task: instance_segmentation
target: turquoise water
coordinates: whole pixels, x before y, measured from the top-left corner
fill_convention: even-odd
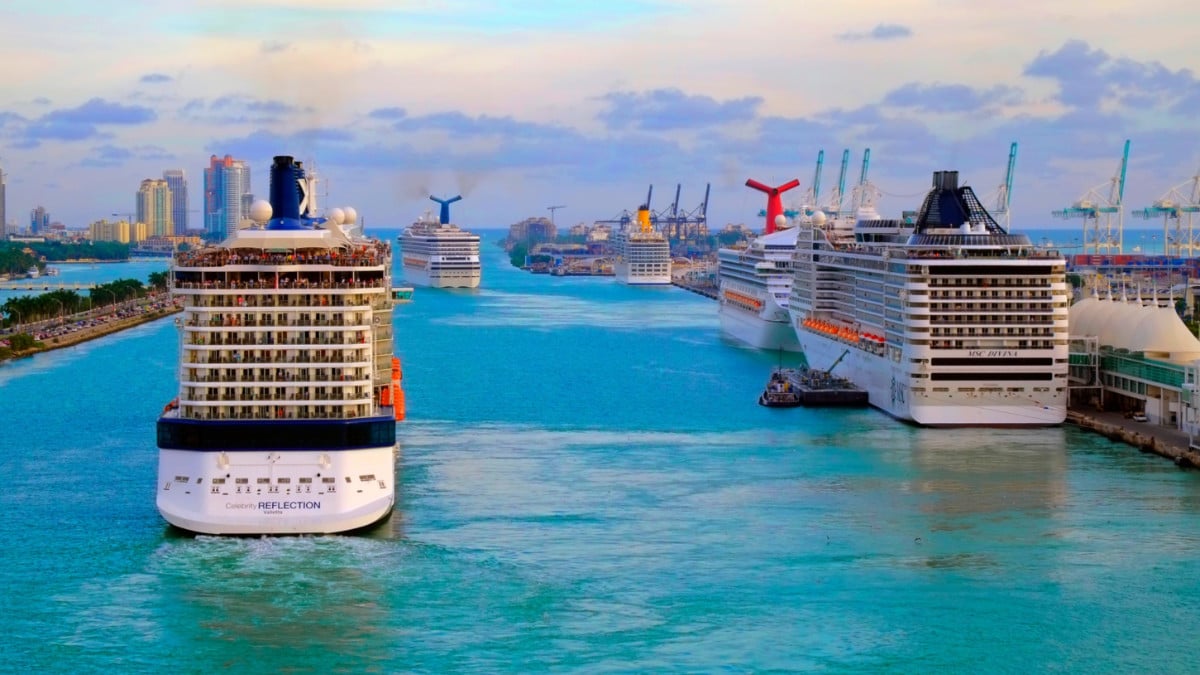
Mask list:
[[[1200,618],[1200,475],[1077,430],[928,430],[902,425],[872,410],[768,410],[754,402],[776,358],[721,341],[712,301],[675,289],[630,289],[606,279],[537,277],[508,267],[501,249],[487,245],[484,290],[452,292],[417,289],[414,302],[396,311],[410,419],[400,426],[399,504],[391,521],[365,536],[244,539],[180,536],[167,528],[154,510],[154,419],[175,389],[176,330],[170,320],[0,367],[0,475],[1,605],[7,648],[0,670],[69,672],[754,671],[1193,672],[1191,642]]]

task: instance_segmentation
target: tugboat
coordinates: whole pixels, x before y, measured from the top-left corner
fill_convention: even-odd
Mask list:
[[[867,391],[857,388],[849,379],[832,375],[832,370],[850,350],[846,350],[832,365],[829,370],[824,371],[806,368],[798,369],[785,369],[779,366],[772,372],[765,389],[759,398],[759,405],[771,407],[822,406],[864,406],[868,404],[868,396]]]
[[[795,407],[802,404],[800,393],[792,385],[784,369],[777,368],[772,373],[764,390],[760,395],[758,402],[761,406],[772,407]]]

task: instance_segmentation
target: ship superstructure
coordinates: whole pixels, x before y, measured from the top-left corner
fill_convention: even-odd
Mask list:
[[[900,419],[933,426],[1037,426],[1061,424],[1066,415],[1068,350],[1066,261],[1060,254],[1035,247],[1026,236],[1005,231],[987,212],[969,187],[958,185],[957,171],[938,171],[914,224],[881,218],[867,205],[855,221],[817,217],[800,225],[794,261],[795,272],[788,307],[794,329],[810,368],[826,369],[849,349],[837,372],[868,392],[871,404]]]
[[[480,237],[451,223],[449,215],[449,204],[461,200],[461,195],[445,200],[430,196],[431,200],[441,205],[439,218],[435,218],[428,211],[399,236],[403,268],[405,279],[411,283],[436,288],[477,288],[481,282]]]
[[[343,532],[368,526],[390,516],[395,499],[396,422],[404,416],[399,364],[394,355],[391,289],[391,253],[389,244],[363,236],[353,209],[333,209],[323,219],[310,210],[311,182],[300,163],[279,155],[271,167],[271,202],[255,202],[250,213],[256,224],[238,230],[220,244],[177,254],[172,265],[172,294],[181,297],[179,391],[158,421],[158,510],[169,523],[192,532],[215,534],[286,534]]]
[[[619,282],[631,285],[669,285],[671,281],[672,262],[669,243],[666,237],[652,226],[648,206],[643,205],[638,209],[636,223],[631,223],[614,237],[614,259],[613,267],[615,279]]]
[[[790,289],[793,280],[792,260],[796,245],[797,229],[793,227],[758,236],[744,247],[722,248],[718,250],[719,307],[718,312],[722,333],[753,347],[768,350],[800,351],[800,346],[790,325],[787,307]]]

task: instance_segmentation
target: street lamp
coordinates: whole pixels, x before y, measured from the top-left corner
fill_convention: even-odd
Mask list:
[[[103,292],[108,293],[111,297],[115,306],[115,292],[107,289],[97,287],[92,290],[99,292]]]
[[[60,300],[51,297],[50,300],[57,303],[59,307],[59,312],[60,326],[62,322],[62,317],[64,310],[63,304]]]

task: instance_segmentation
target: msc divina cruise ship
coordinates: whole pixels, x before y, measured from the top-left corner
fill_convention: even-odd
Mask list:
[[[439,219],[434,219],[428,211],[411,226],[403,231],[399,238],[405,279],[411,283],[436,288],[478,288],[481,280],[480,239],[478,235],[461,229],[450,222],[449,205],[463,198],[459,196],[444,200],[430,195],[431,200],[441,204]]]
[[[172,293],[185,299],[180,325],[179,392],[157,422],[159,455],[157,507],[168,523],[191,532],[226,535],[333,533],[360,529],[387,518],[393,510],[397,420],[404,418],[399,362],[393,356],[391,253],[388,244],[364,237],[352,209],[332,209],[324,219],[315,216],[313,181],[292,157],[278,156],[271,167],[270,203],[256,202],[250,212],[255,225],[237,231],[221,244],[178,254],[172,265]]]
[[[871,404],[900,419],[931,426],[1054,426],[1066,419],[1069,292],[1065,276],[1066,262],[1061,255],[1034,247],[1027,236],[1008,233],[989,215],[970,188],[958,185],[957,171],[938,171],[915,223],[878,219],[870,208],[860,211],[858,221],[816,219],[800,226],[794,262],[794,280],[788,305],[793,327],[810,367],[825,370],[841,359],[837,372],[868,391]]]

